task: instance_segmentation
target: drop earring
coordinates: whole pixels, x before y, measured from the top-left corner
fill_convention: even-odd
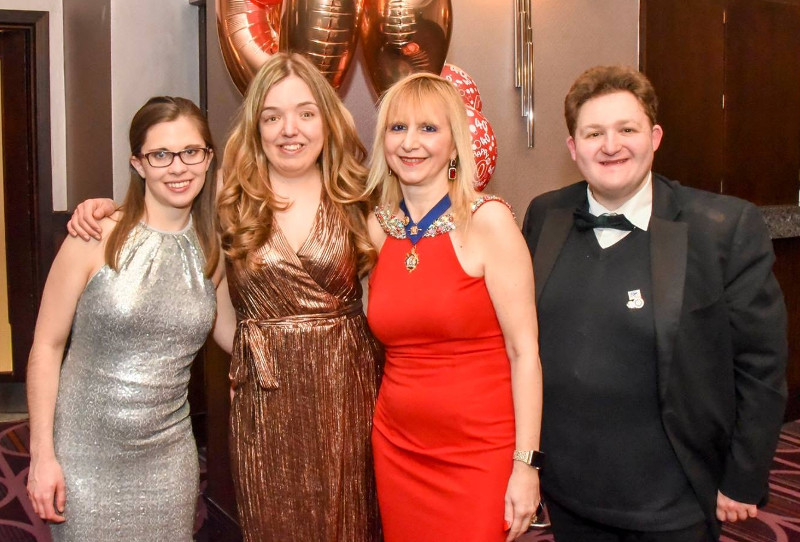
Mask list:
[[[457,175],[457,162],[456,158],[452,158],[449,163],[448,172],[448,179],[452,181],[456,179]]]

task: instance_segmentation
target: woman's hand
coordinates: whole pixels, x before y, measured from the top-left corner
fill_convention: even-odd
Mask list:
[[[540,501],[538,470],[519,461],[514,461],[512,473],[509,480],[505,497],[505,525],[509,527],[506,542],[510,542],[516,539],[527,531],[534,514]]]
[[[88,241],[92,237],[101,241],[102,230],[99,224],[99,220],[113,214],[117,208],[113,200],[106,198],[99,198],[87,200],[78,205],[67,225],[67,229],[70,235],[74,237],[81,237],[84,241]]]
[[[43,520],[61,523],[65,521],[63,514],[66,499],[64,478],[61,466],[55,458],[31,461],[28,477],[27,490],[35,512]]]

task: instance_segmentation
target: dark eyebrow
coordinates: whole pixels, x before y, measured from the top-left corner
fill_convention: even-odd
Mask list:
[[[189,144],[179,151],[173,151],[165,147],[160,147],[156,148],[146,151],[142,151],[142,154],[147,154],[153,152],[165,151],[172,152],[181,152],[185,150],[194,149],[198,149],[205,148],[205,144]]]

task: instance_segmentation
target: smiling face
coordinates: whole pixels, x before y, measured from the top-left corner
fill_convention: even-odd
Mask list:
[[[420,186],[438,183],[447,186],[447,169],[450,160],[456,157],[456,151],[451,132],[450,122],[445,113],[445,107],[434,107],[430,103],[425,106],[415,107],[410,104],[400,105],[389,113],[384,139],[384,154],[388,166],[396,174],[402,185],[415,185]]]
[[[210,165],[213,153],[209,151],[204,161],[193,165],[185,165],[179,156],[175,156],[171,164],[166,167],[152,167],[147,160],[145,154],[161,150],[165,151],[178,152],[190,149],[202,149],[208,147],[194,121],[182,115],[175,120],[156,124],[149,128],[139,156],[133,156],[130,160],[131,164],[145,181],[145,206],[153,211],[155,208],[188,210],[203,187],[206,173]]]
[[[572,158],[589,184],[594,197],[609,210],[615,210],[636,193],[646,179],[652,165],[655,150],[659,147],[663,132],[659,125],[652,125],[642,106],[632,92],[620,91],[591,98],[582,105],[577,116],[575,135],[568,138],[567,143]]]
[[[262,147],[270,166],[270,172],[288,178],[294,178],[309,174],[314,169],[323,148],[324,134],[324,126],[318,105],[308,85],[296,75],[290,75],[272,86],[265,98],[259,121],[259,130]]]

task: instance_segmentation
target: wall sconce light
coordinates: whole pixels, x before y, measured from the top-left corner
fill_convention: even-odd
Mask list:
[[[515,20],[514,29],[515,47],[514,54],[515,76],[515,87],[521,89],[521,115],[525,120],[527,136],[527,148],[533,148],[534,144],[534,58],[532,20],[532,0],[514,0],[515,4],[514,14]]]

